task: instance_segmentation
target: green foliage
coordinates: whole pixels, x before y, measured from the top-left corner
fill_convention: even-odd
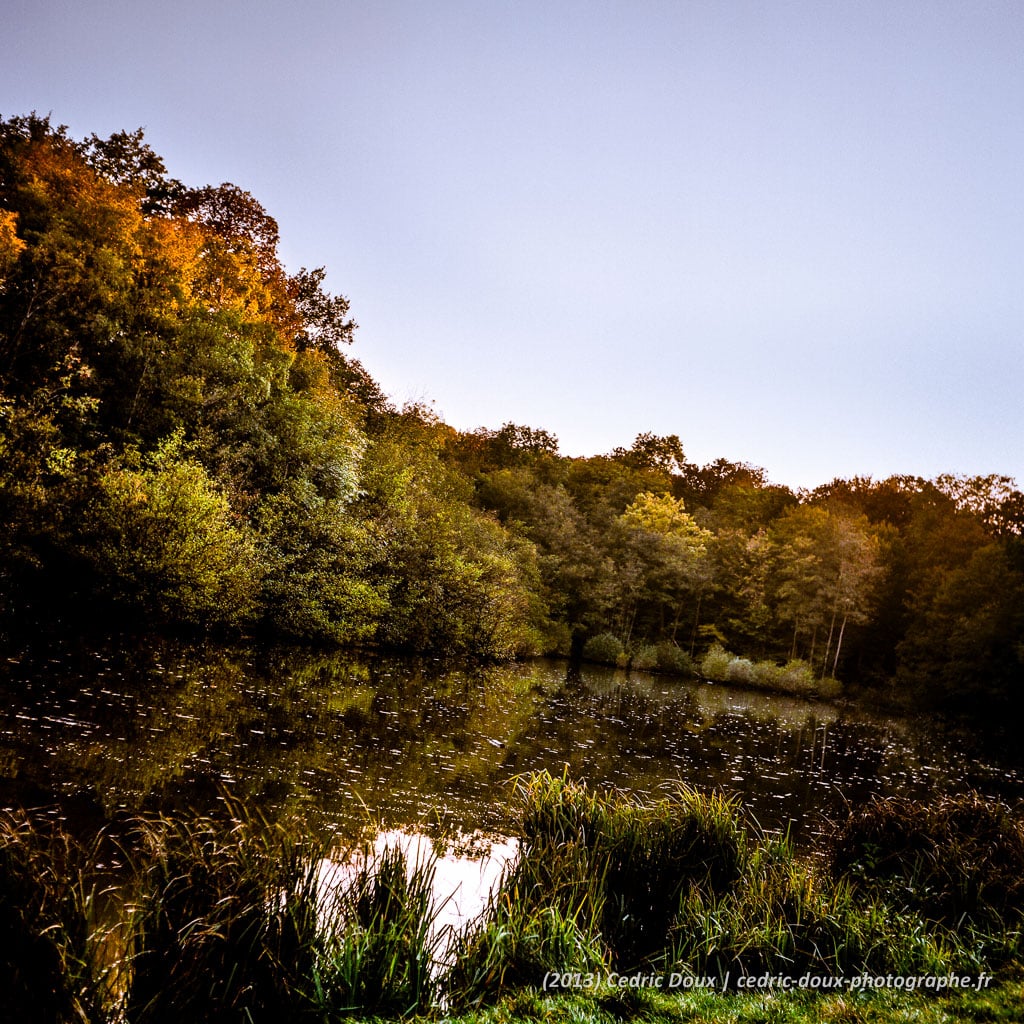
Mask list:
[[[662,641],[656,644],[643,645],[634,652],[629,662],[630,668],[642,671],[657,672],[675,675],[693,675],[695,671],[693,660],[688,654],[671,641]]]
[[[393,645],[442,654],[508,657],[536,651],[545,617],[537,592],[539,583],[533,547],[514,537],[494,519],[469,505],[469,486],[439,458],[441,428],[412,409],[373,442],[364,465],[364,497],[358,510],[379,556],[370,571],[388,596],[389,604],[380,627],[380,638]]]
[[[582,655],[585,660],[597,663],[616,666],[623,663],[625,659],[625,650],[623,645],[617,637],[610,633],[602,633],[588,639],[582,648]]]
[[[1024,823],[1003,804],[971,793],[924,804],[900,798],[876,799],[863,807],[852,811],[835,832],[830,843],[830,862],[833,870],[869,893],[901,893],[909,909],[958,929],[970,924],[984,928],[1019,927],[1024,916]]]
[[[252,536],[238,522],[223,491],[213,482],[201,464],[183,454],[180,435],[173,436],[139,467],[111,466],[99,477],[96,495],[85,509],[83,556],[94,564],[105,592],[121,604],[137,604],[152,615],[185,623],[238,625],[252,618],[261,575]]]
[[[336,499],[324,499],[311,484],[294,484],[279,493],[268,496],[257,509],[255,517],[264,572],[261,601],[266,617],[277,632],[296,639],[350,643],[372,639],[388,606],[386,594],[368,578],[367,568],[371,560],[367,531],[347,514],[344,505]]]
[[[1024,663],[1024,649],[1018,640],[1024,630],[1024,569],[1014,564],[1001,544],[988,544],[974,551],[964,566],[949,569],[937,575],[913,600],[914,617],[898,650],[901,657],[900,681],[916,692],[922,688],[921,680],[927,679],[928,697],[934,702],[956,707],[995,697],[1004,705],[1021,700],[1020,681]]]
[[[655,666],[658,671],[678,675],[695,675],[695,668],[693,660],[688,653],[671,641],[662,641],[655,645],[656,662]]]

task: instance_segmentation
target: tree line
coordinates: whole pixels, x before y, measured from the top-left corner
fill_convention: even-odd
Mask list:
[[[278,224],[250,194],[232,184],[191,188],[172,178],[139,131],[81,140],[35,114],[0,121],[0,558],[0,617],[8,630],[46,624],[178,628],[334,643],[369,643],[433,654],[503,658],[539,653],[584,654],[638,666],[684,671],[717,645],[752,659],[802,662],[815,677],[842,679],[917,703],[998,707],[1016,701],[1024,658],[1024,497],[1007,476],[854,478],[800,493],[771,483],[759,468],[722,459],[700,467],[688,461],[679,437],[642,433],[628,446],[591,458],[565,458],[549,431],[518,425],[458,432],[419,405],[396,409],[350,351],[356,327],[346,299],[325,290],[323,268],[289,273],[278,259]]]

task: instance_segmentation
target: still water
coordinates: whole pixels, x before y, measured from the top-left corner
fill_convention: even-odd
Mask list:
[[[368,827],[493,836],[515,832],[511,781],[519,774],[542,768],[652,798],[678,782],[733,793],[764,829],[790,829],[799,843],[811,843],[825,821],[875,794],[926,795],[974,788],[1015,801],[1024,796],[1024,772],[1013,744],[1000,744],[993,736],[922,717],[904,718],[752,691],[587,666],[573,673],[563,661],[539,660],[509,666],[466,668],[419,660],[151,641],[86,650],[15,654],[0,667],[0,805],[41,807],[86,829],[127,813],[186,808],[208,811],[230,794],[268,816],[298,812],[318,826],[352,837]]]

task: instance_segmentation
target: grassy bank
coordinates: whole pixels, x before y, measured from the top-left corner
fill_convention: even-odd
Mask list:
[[[505,998],[497,1005],[462,1015],[417,1017],[413,1021],[444,1021],[448,1024],[593,1024],[616,1024],[623,1020],[640,1020],[653,1024],[957,1024],[1019,1024],[1024,998],[1024,981],[1008,980],[986,991],[933,998],[916,994],[881,992],[851,998],[846,996],[782,995],[747,994],[741,995],[688,994],[677,996],[653,994],[629,1001],[610,994],[603,997],[539,997],[530,993]]]
[[[733,801],[681,787],[654,803],[593,791],[573,780],[544,773],[519,779],[516,795],[520,852],[492,892],[484,914],[460,930],[439,926],[431,856],[410,864],[402,850],[342,851],[311,837],[297,821],[269,825],[235,810],[220,819],[150,818],[131,822],[88,848],[23,816],[8,817],[0,831],[0,985],[18,1021],[150,1024],[231,1021],[317,1022],[408,1017],[451,1021],[575,1020],[736,1021],[1005,1020],[1020,1000],[1024,903],[1024,824],[1007,807],[972,794],[925,804],[881,800],[852,813],[813,856],[798,856],[785,841],[752,830]],[[121,865],[113,886],[107,865]]]

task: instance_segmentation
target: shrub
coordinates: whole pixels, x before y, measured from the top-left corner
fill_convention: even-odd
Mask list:
[[[657,666],[660,671],[674,674],[693,675],[695,670],[693,661],[689,654],[670,641],[662,641],[656,645],[657,659]]]
[[[778,682],[779,687],[787,692],[798,694],[805,694],[817,691],[824,694],[829,688],[822,682],[816,681],[810,665],[801,659],[791,659],[780,671]]]
[[[99,478],[96,495],[86,511],[84,555],[94,566],[108,595],[123,605],[175,623],[237,625],[253,619],[263,569],[250,532],[240,524],[223,490],[198,462],[181,456],[181,435],[176,434],[162,444],[143,468],[110,467]]]
[[[639,671],[650,671],[658,669],[658,653],[655,645],[646,645],[639,648],[632,656],[630,660],[630,667]]]
[[[750,681],[753,686],[768,690],[777,690],[782,688],[781,681],[782,669],[770,661],[759,661],[754,663]]]
[[[829,854],[832,870],[869,892],[884,893],[899,891],[907,908],[954,927],[967,922],[987,929],[1019,924],[1024,916],[1024,822],[1001,803],[971,792],[925,804],[899,798],[876,799],[851,812],[832,837]]]
[[[700,669],[702,675],[707,679],[719,682],[726,682],[729,665],[734,656],[727,652],[720,644],[716,643],[706,652],[701,662]]]
[[[734,656],[729,662],[726,669],[726,681],[743,685],[752,685],[755,678],[755,667],[753,662],[748,659]]]
[[[620,640],[611,633],[602,633],[588,639],[583,648],[582,655],[585,660],[601,664],[612,665],[617,665],[624,656],[625,650]]]
[[[631,656],[630,667],[638,670],[677,675],[693,675],[695,670],[692,658],[672,641],[662,641],[656,644],[642,646]]]

